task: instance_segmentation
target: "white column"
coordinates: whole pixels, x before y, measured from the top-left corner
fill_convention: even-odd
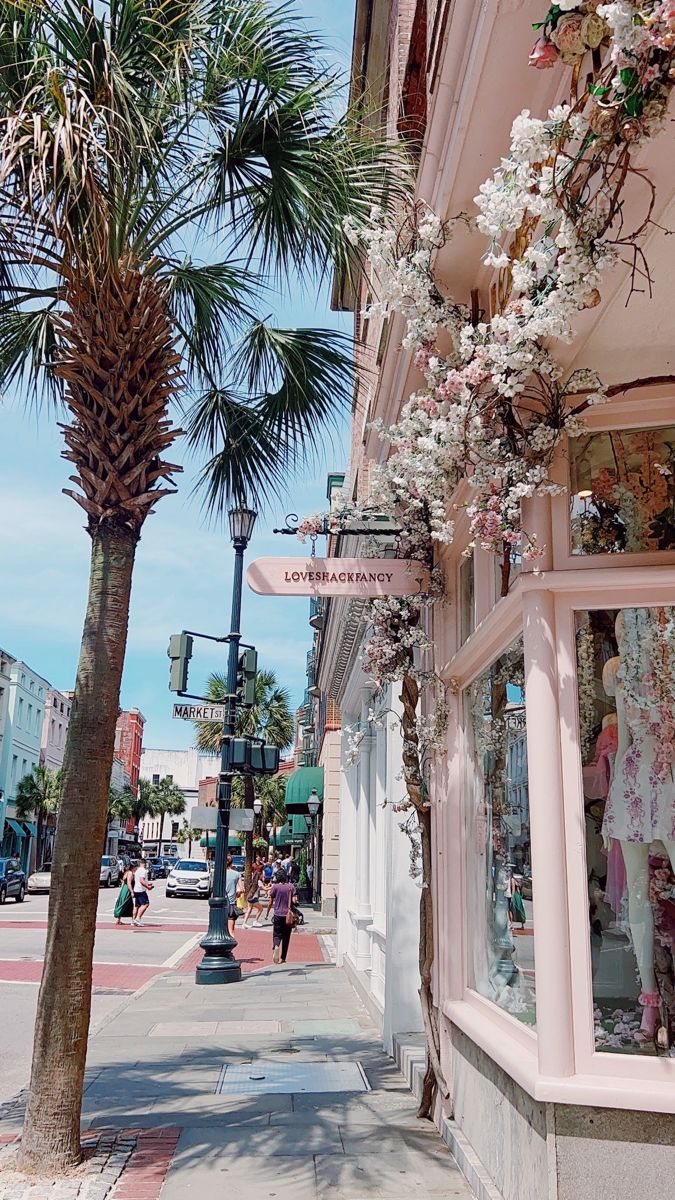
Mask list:
[[[565,841],[560,740],[559,688],[556,661],[556,633],[553,594],[542,590],[531,590],[523,596],[528,768],[533,885],[536,1012],[539,1070],[546,1076],[568,1076],[574,1073],[571,973],[565,857]]]
[[[355,966],[359,971],[368,970],[371,965],[371,934],[367,928],[372,922],[371,893],[371,763],[372,737],[366,733],[359,745],[358,779],[357,842],[356,863],[357,867],[356,910],[356,920],[357,928]],[[368,726],[367,718],[369,707],[368,701],[363,702],[361,714],[361,728],[365,730]]]

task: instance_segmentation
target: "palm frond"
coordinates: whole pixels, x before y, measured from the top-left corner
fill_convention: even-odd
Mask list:
[[[188,368],[203,382],[211,381],[225,370],[229,349],[238,329],[252,317],[251,305],[257,281],[238,263],[195,264],[189,257],[179,262],[168,262],[159,270],[159,276],[169,284],[169,302],[184,341]]]
[[[12,385],[25,392],[32,402],[37,402],[44,396],[57,406],[62,400],[62,387],[53,370],[59,346],[56,319],[56,304],[54,300],[44,306],[23,309],[8,303],[0,307],[0,390],[5,391]]]

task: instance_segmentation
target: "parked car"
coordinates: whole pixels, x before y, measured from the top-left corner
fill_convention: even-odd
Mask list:
[[[32,894],[50,892],[51,876],[52,863],[46,863],[29,875],[27,883],[27,891]]]
[[[18,902],[23,902],[26,890],[26,874],[17,858],[0,858],[0,904],[4,904],[8,898],[13,898]]]
[[[118,859],[114,856],[105,855],[101,857],[100,874],[100,884],[107,887],[119,885],[121,878],[121,873]]]
[[[232,865],[233,869],[239,872],[243,872],[245,865],[245,855],[235,854],[232,857]]]
[[[149,864],[149,879],[166,878],[173,867],[174,863],[171,859],[160,856],[151,860]]]
[[[211,875],[208,863],[196,860],[180,860],[168,874],[166,888],[166,896],[170,898],[179,895],[186,895],[209,897],[211,893]]]

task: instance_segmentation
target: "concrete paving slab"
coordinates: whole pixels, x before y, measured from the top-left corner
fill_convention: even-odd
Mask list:
[[[407,1200],[411,1198],[434,1197],[438,1200],[457,1196],[468,1197],[466,1185],[449,1153],[443,1165],[430,1160],[428,1155],[415,1155],[404,1150],[378,1155],[315,1156],[315,1160],[318,1200],[361,1200],[372,1197],[384,1200]]]
[[[183,1200],[187,1197],[197,1197],[201,1200],[225,1195],[234,1197],[255,1196],[257,1200],[316,1200],[317,1194],[313,1159],[288,1158],[284,1160],[283,1172],[279,1170],[279,1162],[272,1157],[264,1158],[241,1155],[234,1159],[223,1156],[221,1144],[214,1146],[205,1133],[188,1130],[183,1133],[162,1190],[162,1200]]]
[[[293,1032],[299,1036],[328,1035],[340,1036],[360,1033],[361,1029],[357,1021],[350,1019],[321,1019],[294,1020],[292,1024]]]
[[[182,1021],[160,1022],[152,1025],[148,1032],[150,1037],[165,1037],[186,1039],[196,1036],[208,1037],[215,1035],[217,1028],[217,1021],[204,1020],[202,1021]]]

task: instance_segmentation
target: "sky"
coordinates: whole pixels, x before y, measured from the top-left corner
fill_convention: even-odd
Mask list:
[[[69,690],[74,684],[87,593],[90,541],[84,529],[84,513],[62,490],[68,483],[68,465],[60,456],[63,441],[54,416],[45,408],[37,417],[6,396],[0,403],[0,646],[25,661],[55,687]],[[172,448],[171,460],[184,462],[186,472],[178,478],[179,494],[162,499],[146,523],[137,552],[121,707],[139,707],[147,719],[143,745],[181,750],[194,744],[192,723],[171,719],[174,697],[168,690],[169,661],[166,654],[169,635],[184,628],[221,636],[229,631],[233,553],[227,531],[206,524],[197,499],[190,495],[198,463],[190,460],[178,442],[178,457]],[[241,634],[258,648],[259,664],[272,669],[291,694],[293,708],[299,706],[305,686],[306,653],[311,644],[307,598],[261,597],[244,588]],[[346,424],[342,435],[328,440],[323,454],[301,477],[289,481],[288,499],[259,516],[246,561],[269,555],[303,555],[309,551],[294,538],[272,535],[272,527],[283,525],[286,512],[306,514],[325,508],[327,472],[344,470],[348,445]],[[346,70],[350,61],[354,0],[299,0],[297,7],[326,41],[329,55]],[[351,329],[350,315],[330,312],[327,289],[317,296],[296,287],[274,310],[279,323]],[[224,669],[226,648],[196,642],[189,680],[190,691],[200,693],[210,670]]]

